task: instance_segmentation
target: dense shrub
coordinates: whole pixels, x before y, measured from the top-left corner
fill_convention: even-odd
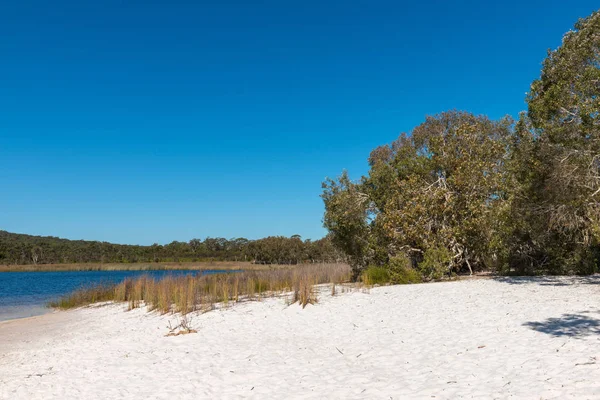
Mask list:
[[[362,278],[364,283],[368,285],[380,284],[385,284],[390,283],[391,279],[390,275],[390,271],[385,267],[371,266],[364,271]]]
[[[405,284],[418,283],[422,282],[422,277],[420,273],[413,268],[412,269],[411,261],[408,257],[404,256],[398,256],[390,259],[390,260],[386,267],[390,272],[391,279],[392,283],[401,284]]]
[[[428,280],[435,279],[440,279],[451,271],[452,259],[452,255],[446,248],[439,246],[436,247],[428,248],[424,253],[422,261],[418,264],[418,268],[424,279]]]

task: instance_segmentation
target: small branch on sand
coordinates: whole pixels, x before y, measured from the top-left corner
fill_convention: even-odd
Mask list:
[[[171,327],[171,323],[169,320],[169,325],[168,327],[170,331],[169,333],[165,335],[167,337],[176,336],[193,333],[197,333],[197,330],[191,328],[192,318],[185,314],[181,316],[180,322],[176,327]],[[176,333],[175,331],[179,329]]]

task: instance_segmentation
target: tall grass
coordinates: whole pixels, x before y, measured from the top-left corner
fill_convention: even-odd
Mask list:
[[[6,265],[0,265],[0,272],[35,272],[58,271],[121,271],[125,270],[132,271],[155,270],[266,270],[284,268],[289,268],[289,265],[269,264],[271,265],[254,264],[243,261],[236,262],[230,261],[198,261],[196,262],[160,262],[156,263],[152,262],[128,263],[77,263],[55,264],[46,264]]]
[[[99,284],[91,287],[83,288],[76,290],[67,296],[65,296],[49,304],[52,307],[66,309],[76,307],[83,305],[106,301],[111,301],[115,298],[116,292],[116,286],[109,284]]]
[[[145,305],[151,310],[156,310],[161,313],[176,312],[186,314],[193,311],[213,309],[217,303],[226,306],[233,302],[271,297],[291,292],[293,302],[297,302],[304,307],[317,301],[317,294],[314,285],[327,283],[338,284],[349,281],[351,274],[350,268],[345,264],[307,264],[286,268],[194,276],[170,276],[157,280],[145,275],[136,279],[128,279],[116,285],[104,285],[78,290],[50,304],[53,307],[66,309],[83,306],[102,301],[127,302],[129,310]]]

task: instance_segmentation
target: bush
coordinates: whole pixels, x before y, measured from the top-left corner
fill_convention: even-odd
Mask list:
[[[422,278],[419,272],[412,268],[410,259],[406,256],[402,255],[390,259],[388,266],[390,272],[391,282],[397,284],[407,284],[418,283],[422,282]]]
[[[382,284],[390,283],[391,279],[389,270],[385,267],[371,266],[366,269],[363,273],[362,278],[363,282],[367,285]]]
[[[444,247],[439,246],[433,247],[426,250],[423,255],[423,260],[418,264],[418,268],[424,278],[428,280],[435,279],[441,279],[445,273],[449,272],[449,266],[451,265],[452,255],[449,250]]]
[[[403,284],[408,284],[421,283],[423,280],[421,274],[417,271],[412,268],[406,268],[394,274],[393,281],[394,283]]]

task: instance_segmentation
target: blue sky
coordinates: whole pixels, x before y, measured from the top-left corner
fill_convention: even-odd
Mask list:
[[[320,184],[326,176],[337,176],[345,168],[356,178],[367,171],[366,161],[370,150],[419,124],[426,115],[452,109],[466,110],[496,118],[525,109],[524,96],[532,79],[536,78],[547,49],[558,47],[563,33],[598,6],[597,2],[521,1],[488,2],[466,1],[381,2],[377,1],[156,2],[122,1],[26,1],[0,2],[0,229],[16,232],[123,243],[151,244],[211,236],[260,238],[264,236],[297,234],[315,239],[324,235]]]

